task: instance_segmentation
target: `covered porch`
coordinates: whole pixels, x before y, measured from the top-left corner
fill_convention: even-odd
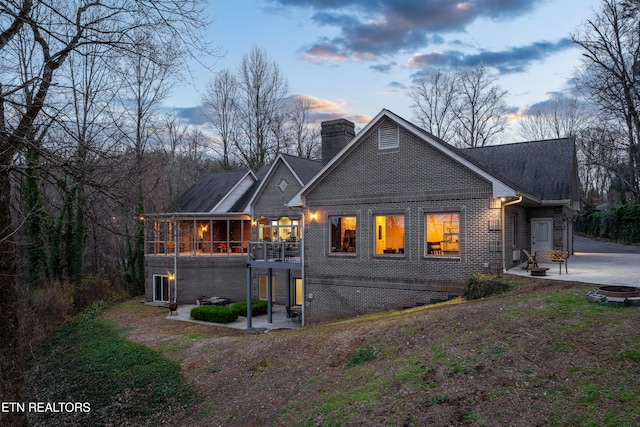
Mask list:
[[[251,238],[251,222],[248,215],[240,215],[210,216],[195,216],[183,217],[175,215],[149,217],[145,219],[146,244],[145,249],[145,255],[168,256],[223,256],[246,255],[248,251],[248,243]]]

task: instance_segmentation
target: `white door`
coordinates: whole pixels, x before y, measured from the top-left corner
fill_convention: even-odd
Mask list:
[[[535,254],[536,251],[551,250],[553,249],[553,238],[552,234],[553,226],[552,228],[553,223],[551,219],[531,219],[531,253]]]

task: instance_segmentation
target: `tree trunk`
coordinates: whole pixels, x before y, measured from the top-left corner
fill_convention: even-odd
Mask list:
[[[25,402],[24,366],[20,355],[17,307],[16,270],[10,206],[11,188],[9,167],[13,151],[4,137],[0,142],[0,206],[0,397],[3,402]],[[7,426],[27,426],[26,414],[17,412],[0,413],[0,425]]]

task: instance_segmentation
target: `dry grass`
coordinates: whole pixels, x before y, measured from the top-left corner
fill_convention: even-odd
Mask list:
[[[197,397],[194,408],[182,416],[181,424],[193,426],[230,426],[299,425],[303,426],[394,425],[500,425],[519,426],[552,425],[565,426],[640,425],[640,337],[640,314],[637,307],[616,308],[588,303],[585,295],[592,285],[513,277],[515,289],[503,295],[475,301],[444,304],[399,312],[371,315],[334,323],[262,334],[165,319],[167,311],[131,301],[111,308],[103,314],[129,329],[126,337],[162,351],[165,356],[179,363],[184,375],[195,388]]]

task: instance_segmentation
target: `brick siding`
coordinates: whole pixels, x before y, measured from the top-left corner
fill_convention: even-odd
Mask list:
[[[490,209],[492,189],[490,183],[422,140],[401,129],[399,148],[382,152],[377,148],[377,128],[373,128],[340,164],[305,196],[305,212],[317,213],[317,221],[306,221],[304,233],[305,266],[305,292],[314,296],[306,301],[305,322],[311,323],[378,310],[398,309],[404,306],[430,302],[432,298],[442,298],[462,292],[469,276],[475,272],[495,269],[501,265],[501,244],[490,246],[490,240],[501,241],[500,234],[489,230],[490,221],[500,220],[501,209]],[[460,214],[460,257],[425,257],[425,222],[427,214],[451,212]],[[403,255],[385,256],[375,255],[374,214],[405,214],[405,249]],[[357,217],[356,254],[330,254],[329,217],[335,215],[352,215]]]

